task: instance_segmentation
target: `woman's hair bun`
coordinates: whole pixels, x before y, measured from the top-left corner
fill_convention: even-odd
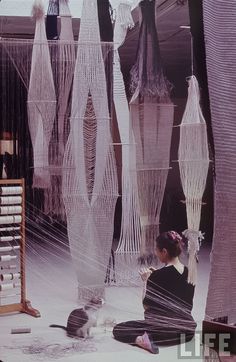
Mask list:
[[[156,244],[159,250],[163,250],[164,247],[167,250],[170,257],[175,257],[180,255],[182,251],[183,241],[182,242],[182,237],[175,231],[166,231],[168,232],[164,232],[159,235],[156,240]]]

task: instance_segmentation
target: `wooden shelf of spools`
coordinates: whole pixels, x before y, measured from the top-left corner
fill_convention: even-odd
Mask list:
[[[26,292],[25,269],[25,184],[24,179],[0,179],[0,187],[19,186],[22,188],[21,197],[22,197],[21,208],[22,206],[20,229],[21,237],[20,244],[20,285],[13,283],[13,287],[20,286],[20,303],[15,303],[3,305],[0,306],[0,314],[3,314],[15,312],[20,312],[28,314],[35,317],[40,317],[40,312],[32,307],[30,301],[26,299]]]

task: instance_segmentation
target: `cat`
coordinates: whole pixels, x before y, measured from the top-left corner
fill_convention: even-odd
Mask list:
[[[98,310],[104,303],[102,298],[92,298],[83,308],[79,308],[72,311],[69,316],[67,322],[67,327],[61,325],[53,324],[49,327],[58,328],[62,328],[67,332],[67,336],[72,337],[76,337],[85,338],[90,336],[90,331],[91,327],[97,327]]]

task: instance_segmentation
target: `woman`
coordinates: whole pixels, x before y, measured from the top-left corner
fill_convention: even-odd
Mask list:
[[[147,281],[143,300],[144,312],[144,320],[136,321],[130,321],[118,324],[114,327],[113,332],[114,337],[119,341],[136,345],[153,353],[158,353],[158,346],[168,346],[181,343],[181,335],[184,337],[183,341],[188,341],[193,338],[196,324],[191,314],[193,304],[194,286],[188,283],[188,269],[178,260],[182,250],[182,239],[178,233],[173,231],[163,233],[156,238],[156,248],[155,252],[160,261],[166,265],[163,268],[156,270],[152,268],[140,270],[141,279]]]

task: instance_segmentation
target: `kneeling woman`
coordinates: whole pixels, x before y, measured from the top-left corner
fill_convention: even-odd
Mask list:
[[[156,244],[156,254],[162,263],[165,263],[165,267],[155,270],[153,268],[140,270],[141,278],[147,281],[143,300],[144,312],[144,320],[124,322],[116,325],[113,330],[113,334],[116,340],[123,342],[136,345],[153,353],[158,353],[158,346],[167,346],[179,344],[183,341],[188,341],[192,339],[194,335],[196,324],[191,314],[193,304],[194,286],[188,283],[188,268],[179,261],[179,256],[182,250],[181,246],[182,240],[179,234],[173,231],[163,233],[157,237]]]

